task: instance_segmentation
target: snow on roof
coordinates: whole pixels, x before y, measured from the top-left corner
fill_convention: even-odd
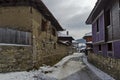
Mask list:
[[[68,41],[61,41],[59,42],[66,43],[70,41]]]
[[[75,40],[73,40],[72,43],[77,44],[79,43]]]
[[[92,32],[88,32],[90,33],[86,33],[85,36],[92,36]]]
[[[70,45],[70,42],[68,41],[63,41],[59,40],[59,42],[66,45]]]
[[[72,36],[65,34],[64,34],[60,32],[58,32],[58,37],[72,37]]]
[[[85,42],[88,44],[92,44],[92,41],[88,41],[90,42]]]

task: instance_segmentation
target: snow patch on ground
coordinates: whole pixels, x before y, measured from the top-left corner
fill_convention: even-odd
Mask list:
[[[12,72],[10,73],[0,74],[0,79],[3,80],[34,80],[32,76],[33,76],[35,75],[31,72]]]
[[[44,74],[40,71],[33,71],[29,72],[14,72],[2,74],[0,74],[0,80],[57,80],[55,78],[49,77]]]

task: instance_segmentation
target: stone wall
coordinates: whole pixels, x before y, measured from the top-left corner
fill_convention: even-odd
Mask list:
[[[0,7],[0,27],[5,28],[3,27],[7,28],[19,30],[29,32],[33,33],[32,34],[31,38],[32,40],[32,45],[28,46],[26,46],[23,44],[25,46],[11,46],[13,45],[0,46],[0,72],[18,71],[26,70],[30,70],[34,68],[38,69],[42,64],[45,64],[52,65],[56,63],[62,58],[68,54],[68,52],[69,46],[66,46],[61,44],[57,44],[57,35],[54,35],[52,31],[53,27],[56,32],[55,26],[51,24],[47,24],[48,27],[46,31],[42,31],[42,29],[40,28],[44,27],[40,24],[42,24],[42,20],[50,22],[39,12],[39,11],[34,8],[26,6],[16,6],[14,7]]]
[[[36,48],[34,50],[36,49],[36,52],[32,54],[36,54],[33,56],[37,56],[35,58],[35,62],[37,67],[41,66],[43,64],[52,65],[56,63],[62,58],[68,54],[68,52],[69,46],[64,45],[60,44],[57,43],[57,36],[53,36],[53,35],[47,32],[43,32],[39,35],[40,36],[35,38],[35,42],[33,43],[37,43],[35,45]]]
[[[69,51],[70,47],[62,44],[56,44],[56,48],[55,45],[53,43],[49,43],[45,42],[46,43],[41,42],[40,44],[37,44],[37,51],[36,55],[34,55],[32,49],[33,51],[33,47],[31,46],[0,46],[0,72],[5,72],[22,71],[26,70],[29,71],[27,70],[37,69],[44,64],[49,65],[53,65],[57,63],[59,61],[64,57],[67,55],[69,55]],[[37,59],[35,59],[36,61],[34,65],[34,56]],[[45,46],[42,45],[45,44]]]
[[[67,55],[68,51],[68,48],[70,47],[61,44],[57,44],[57,29],[56,31],[55,26],[49,23],[50,24],[46,24],[47,29],[44,31],[42,31],[42,27],[44,27],[40,24],[42,24],[42,20],[50,22],[46,19],[44,19],[46,18],[42,16],[40,12],[33,8],[32,11],[32,26],[33,30],[32,28],[33,32],[32,30],[33,34],[33,51],[34,57],[35,67],[37,67],[37,68],[43,64],[52,65],[56,63],[62,58]],[[56,35],[53,34],[52,29],[54,28],[56,32]]]
[[[27,31],[25,30],[30,31],[32,30],[31,24],[32,25],[31,19],[32,19],[30,12],[30,7],[21,6],[19,7],[20,6],[17,6],[13,7],[0,7],[0,27],[3,27],[17,29]]]
[[[93,64],[94,65],[107,73],[113,77],[117,80],[120,80],[120,59],[115,59],[107,57],[105,57],[99,54],[95,54],[91,53],[88,55],[88,58],[89,62]]]
[[[0,46],[0,72],[3,72],[16,71],[28,70],[28,69],[32,68],[33,64],[31,63],[33,63],[32,60],[33,59],[32,56],[32,47],[30,46],[25,46],[27,47],[23,46],[25,47],[21,46],[16,46],[18,47],[14,46]]]

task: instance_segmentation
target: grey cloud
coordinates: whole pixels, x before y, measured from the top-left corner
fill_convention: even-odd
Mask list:
[[[85,34],[86,32],[90,32],[91,31],[91,27],[86,25],[85,22],[87,18],[90,13],[92,8],[91,9],[91,4],[90,6],[91,2],[93,4],[92,2],[94,2],[97,0],[90,0],[92,1],[86,0],[43,0],[43,1],[52,13],[56,18],[58,21],[62,26],[64,28],[70,31],[71,35],[73,35],[74,38],[81,38],[83,36],[83,32]],[[82,35],[81,33],[82,31]],[[90,1],[90,4],[89,3]]]
[[[89,14],[89,12],[87,12],[85,13],[76,15],[69,19],[70,20],[64,21],[66,22],[62,24],[67,28],[68,25],[68,28],[75,29],[76,29],[80,28],[78,29],[83,28],[84,29],[88,28],[86,24],[85,23],[86,20]]]

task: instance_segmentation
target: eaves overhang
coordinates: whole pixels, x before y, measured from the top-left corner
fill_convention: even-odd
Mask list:
[[[55,26],[53,27],[55,27],[57,31],[63,31],[64,30],[58,22],[57,20],[52,14],[49,10],[41,0],[0,0],[0,6],[5,6],[3,7],[10,6],[24,6],[22,5],[27,6],[31,6],[35,8],[41,12],[44,17],[50,21],[51,21],[51,24]]]
[[[92,23],[99,14],[104,8],[106,5],[108,1],[109,0],[98,0],[95,6],[87,19],[85,23],[88,24],[92,24]]]

